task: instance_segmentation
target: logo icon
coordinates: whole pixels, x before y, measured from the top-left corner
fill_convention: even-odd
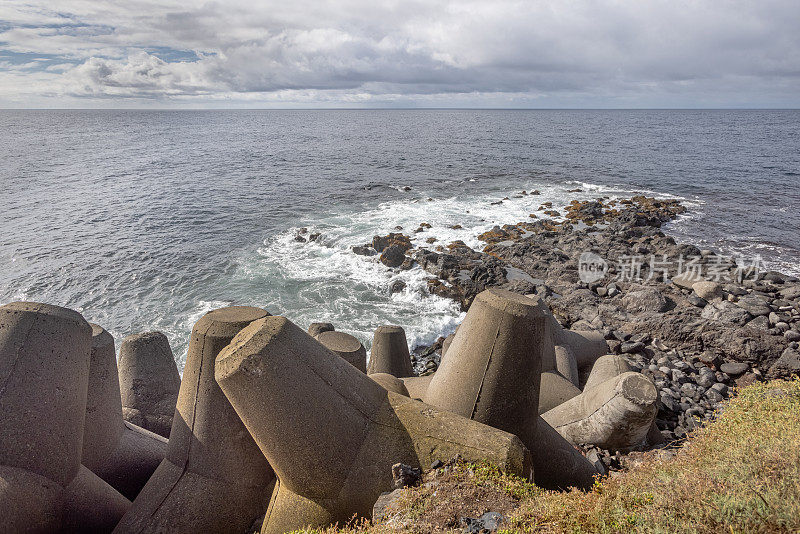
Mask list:
[[[602,257],[592,252],[582,252],[579,258],[578,265],[578,271],[579,279],[585,283],[590,283],[595,282],[605,277],[608,271],[608,264]]]

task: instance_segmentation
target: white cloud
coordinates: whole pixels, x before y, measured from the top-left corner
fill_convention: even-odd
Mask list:
[[[66,71],[66,92],[75,95],[102,96],[159,96],[201,94],[224,88],[211,86],[205,71],[206,65],[201,62],[182,62],[168,63],[151,54],[140,51],[131,54],[126,60],[110,60],[93,57],[81,64]]]
[[[0,0],[0,49],[25,57],[28,64],[38,55],[52,59],[52,65],[0,68],[0,104],[48,99],[56,103],[99,98],[154,103],[218,102],[379,103],[435,105],[482,103],[502,105],[711,105],[800,105],[800,8],[795,0],[692,0],[473,1],[408,2],[367,0],[271,2],[168,2],[62,0],[56,13],[42,0],[25,4]],[[29,84],[19,83],[27,75]]]

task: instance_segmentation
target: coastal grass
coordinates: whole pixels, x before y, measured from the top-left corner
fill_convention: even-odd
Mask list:
[[[428,473],[422,486],[406,490],[397,506],[399,520],[393,524],[371,525],[365,522],[341,529],[310,529],[299,531],[305,534],[373,534],[395,532],[418,533],[460,531],[458,520],[461,516],[478,517],[482,511],[500,511],[507,518],[499,533],[620,533],[624,532],[669,533],[769,533],[800,532],[800,379],[755,384],[742,389],[725,405],[717,420],[694,432],[675,456],[649,452],[638,465],[625,472],[597,481],[591,491],[552,492],[543,490],[516,477],[503,474],[491,466],[460,463],[448,469]]]

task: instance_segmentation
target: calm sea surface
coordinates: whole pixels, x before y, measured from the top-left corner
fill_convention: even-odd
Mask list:
[[[643,193],[684,199],[691,211],[666,229],[679,240],[729,253],[760,254],[772,268],[800,275],[800,111],[417,111],[0,111],[0,303],[25,299],[73,307],[112,332],[119,341],[127,334],[149,330],[165,331],[182,368],[191,325],[206,311],[231,303],[257,305],[307,326],[311,321],[329,321],[367,342],[376,325],[391,323],[405,325],[412,346],[452,330],[461,316],[451,302],[425,294],[425,276],[417,268],[397,275],[370,258],[353,255],[348,248],[401,225],[409,232],[425,221],[434,228],[414,237],[420,243],[431,236],[445,242],[460,239],[476,247],[475,234],[496,224],[519,222],[548,199],[558,209],[575,199]],[[303,244],[293,239],[301,226],[323,234],[317,243]],[[522,189],[539,189],[543,195],[490,204]],[[387,286],[397,278],[409,284],[405,291],[389,296]]]

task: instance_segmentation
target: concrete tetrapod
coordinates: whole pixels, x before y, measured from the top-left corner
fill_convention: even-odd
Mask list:
[[[428,466],[435,459],[447,459],[457,454],[470,461],[487,460],[514,474],[526,475],[530,469],[530,456],[518,437],[434,408],[386,390],[342,360],[331,358],[325,348],[287,319],[280,317],[265,317],[245,328],[219,356],[216,363],[216,378],[277,474],[278,480],[261,530],[263,534],[282,533],[306,526],[320,526],[349,519],[355,514],[369,518],[374,503],[381,493],[392,489],[392,465],[401,462],[414,467]]]
[[[399,378],[414,376],[405,332],[401,326],[385,325],[379,327],[375,330],[367,370],[367,374],[378,373],[387,373]]]
[[[159,332],[147,332],[126,337],[121,344],[119,358],[119,379],[124,417],[126,421],[168,438],[181,381],[169,343],[165,335]]]
[[[624,357],[617,355],[609,354],[598,358],[592,367],[584,386],[584,391],[589,391],[606,381],[627,372],[633,372],[634,370]]]
[[[442,357],[445,355],[451,344],[453,339],[455,336],[455,334],[451,334],[446,337],[442,343],[441,350],[440,348],[440,353]]]
[[[384,373],[372,373],[374,374],[368,375],[370,379],[376,382],[387,390],[410,398],[409,393],[403,381],[391,375]]]
[[[650,430],[656,414],[657,391],[652,381],[640,373],[626,372],[603,382],[543,414],[542,418],[552,426],[565,438],[573,444],[590,444],[614,451],[626,451],[644,442]]]
[[[92,330],[91,354],[82,457],[82,463],[93,472],[129,499],[134,499],[166,455],[167,440],[162,437],[123,420],[116,356],[113,337],[99,325],[91,324]]]
[[[328,322],[317,322],[309,324],[308,333],[313,337],[317,337],[320,333],[331,331],[335,331],[335,328],[333,324]]]
[[[77,474],[66,488],[65,495],[65,503],[62,532],[101,533],[110,533],[131,506],[131,502],[112,487],[83,465],[80,465]]]
[[[555,371],[547,371],[542,373],[541,378],[538,412],[540,415],[576,396],[581,395],[581,390],[576,387],[571,381],[566,379],[559,373]]]
[[[217,355],[241,329],[256,320],[269,315],[265,310],[251,307],[230,307],[209,312],[196,323],[192,331],[185,368],[166,457],[136,499],[130,511],[125,515],[115,531],[119,533],[168,532],[192,532],[215,533],[243,532],[266,508],[274,479],[273,471],[214,379],[214,363]]]
[[[16,302],[0,307],[0,515],[3,532],[59,531],[80,525],[85,532],[109,532],[130,505],[129,501],[80,464],[82,451],[92,336],[92,329],[79,313],[65,308],[30,302]]]
[[[591,370],[594,363],[599,357],[608,353],[608,346],[601,332],[592,331],[574,331],[563,328],[555,318],[547,305],[535,293],[526,296],[536,302],[547,318],[547,336],[550,340],[550,343],[545,344],[542,359],[542,371],[556,371],[569,380],[577,387],[581,387],[583,383],[581,377],[585,378]]]
[[[577,364],[577,360],[572,349],[568,346],[564,345],[553,345],[553,351],[555,366],[553,370],[557,372],[572,383],[574,387],[578,388],[580,384],[580,376]]]
[[[554,330],[554,344],[569,347],[575,358],[577,366],[579,370],[590,370],[598,358],[603,355],[608,354],[609,348],[601,332],[589,330],[576,330],[566,329],[560,326],[553,317],[553,322],[558,328]]]
[[[351,335],[343,332],[331,331],[326,331],[318,334],[316,338],[320,343],[333,352],[339,355],[346,361],[362,372],[366,374],[366,350],[358,339]]]
[[[533,456],[535,481],[543,487],[587,487],[592,484],[595,467],[538,417],[538,411],[542,350],[547,343],[546,316],[540,303],[522,295],[499,289],[488,289],[476,297],[423,397],[424,402],[512,433],[520,437]]]
[[[625,373],[635,371],[623,356],[610,354],[598,358],[592,367],[584,387],[584,391],[590,391],[598,385],[607,380]],[[645,441],[647,445],[653,446],[664,442],[664,437],[660,432],[654,420],[648,433]]]
[[[426,392],[435,373],[432,374],[418,377],[408,377],[400,378],[407,390],[410,398],[422,400]]]
[[[545,412],[575,396],[580,395],[581,391],[568,380],[555,371],[548,371],[541,374],[540,390],[538,411],[540,415]],[[407,396],[421,400],[425,394],[435,373],[420,377],[412,377],[400,379],[402,383],[406,386]],[[378,374],[369,376],[374,379],[379,376],[392,376],[390,375]],[[400,393],[402,391],[394,391]]]

